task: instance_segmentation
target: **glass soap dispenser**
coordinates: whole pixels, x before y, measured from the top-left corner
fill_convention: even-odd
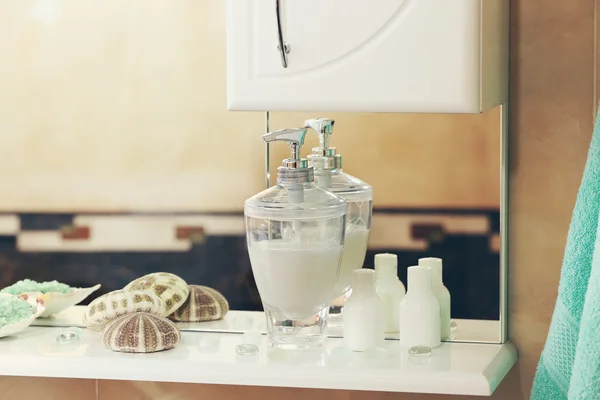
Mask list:
[[[247,243],[253,273],[265,312],[269,342],[272,347],[288,349],[319,348],[324,344],[330,304],[338,276],[344,242],[347,205],[342,198],[314,184],[314,172],[306,160],[298,157],[307,131],[303,128],[281,130],[262,135],[265,142],[285,141],[289,143],[291,150],[291,158],[283,160],[283,165],[278,168],[276,185],[246,200],[244,210],[246,223]]]
[[[319,136],[320,142],[319,147],[312,148],[312,154],[307,157],[310,166],[314,167],[315,181],[318,186],[328,190],[343,198],[348,203],[345,243],[339,277],[334,293],[334,298],[347,297],[351,284],[353,271],[362,268],[365,259],[371,223],[373,191],[371,186],[359,179],[342,171],[342,156],[336,153],[336,147],[329,147],[329,137],[333,132],[334,120],[326,118],[316,118],[305,121],[305,127],[313,129]],[[339,313],[341,307],[336,307],[331,310],[333,316],[342,317]]]

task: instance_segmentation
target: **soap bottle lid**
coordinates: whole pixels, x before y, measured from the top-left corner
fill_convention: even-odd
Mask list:
[[[375,254],[374,264],[375,266],[376,279],[384,279],[397,278],[397,270],[398,262],[396,254],[385,253]]]
[[[336,147],[329,147],[329,137],[333,132],[333,127],[336,122],[332,119],[319,117],[305,121],[305,128],[311,128],[319,135],[320,145],[312,149],[312,154],[307,157],[309,164],[317,170],[327,170],[342,169],[342,157],[340,154],[336,154]]]
[[[408,283],[407,293],[409,293],[413,290],[420,292],[424,292],[431,291],[432,287],[432,275],[431,271],[428,267],[422,266],[412,266],[407,269],[407,285]]]
[[[261,137],[267,143],[281,141],[289,143],[291,156],[282,161],[282,166],[278,167],[277,172],[277,183],[282,185],[289,184],[300,184],[314,181],[314,171],[313,167],[308,165],[308,161],[300,157],[301,146],[304,144],[304,140],[307,130],[306,128],[288,128],[270,132]]]
[[[430,268],[432,273],[432,280],[434,285],[441,284],[443,283],[443,263],[441,258],[429,257],[424,258],[420,258],[417,265]]]

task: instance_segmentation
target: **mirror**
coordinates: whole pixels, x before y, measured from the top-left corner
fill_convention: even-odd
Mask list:
[[[451,341],[500,342],[501,288],[501,186],[502,106],[480,115],[403,115],[363,113],[269,113],[270,130],[299,126],[305,120],[322,114],[337,121],[329,143],[343,156],[343,170],[371,184],[374,192],[373,213],[368,249],[364,267],[373,269],[375,253],[397,254],[399,279],[406,285],[407,267],[417,264],[421,257],[440,257],[444,264],[444,283],[451,293],[451,317],[457,323]],[[281,159],[290,156],[286,145],[270,145],[270,176],[273,185]],[[318,146],[318,136],[309,130],[302,154],[310,154],[311,148]],[[330,329],[330,335],[339,336],[339,329]]]
[[[261,310],[244,239],[243,200],[265,188],[264,147],[260,137],[264,132],[264,113],[226,112],[224,3],[218,2],[155,3],[135,10],[136,24],[131,25],[129,15],[114,12],[115,3],[97,4],[92,11],[66,3],[56,3],[42,14],[24,3],[0,4],[0,29],[13,40],[0,43],[4,61],[0,66],[0,180],[3,194],[0,200],[0,288],[22,279],[59,280],[73,286],[103,285],[86,302],[150,272],[167,271],[182,276],[188,283],[207,285],[224,293],[233,310]],[[452,318],[458,321],[454,340],[501,342],[502,293],[501,242],[501,172],[501,111],[499,107],[480,115],[325,114],[337,121],[332,143],[344,157],[344,170],[374,186],[374,215],[365,267],[373,267],[374,253],[390,252],[398,255],[400,279],[406,284],[406,268],[425,255],[444,259],[444,280],[452,295]],[[271,129],[296,126],[320,113],[271,113]],[[286,146],[271,146],[272,175],[286,153]],[[303,154],[316,144],[317,138],[309,135]],[[214,323],[215,329],[235,329],[232,325]],[[126,38],[115,48],[114,37]]]
[[[500,153],[500,110],[496,109],[480,115],[331,114],[336,121],[336,130],[330,141],[344,157],[344,170],[370,183],[374,189],[374,207],[369,244],[364,266],[372,269],[374,254],[388,252],[398,255],[399,277],[406,286],[406,269],[422,257],[434,256],[444,259],[444,282],[452,295],[452,318],[458,324],[452,340],[494,342],[500,340]],[[243,184],[241,180],[229,181],[210,195],[201,190],[203,179],[199,177],[194,195],[221,197],[233,193],[241,200],[233,210],[160,211],[160,201],[155,203],[158,210],[151,210],[153,199],[148,198],[132,211],[116,211],[108,207],[78,213],[74,205],[64,204],[61,212],[15,213],[20,229],[13,235],[6,234],[0,239],[5,257],[1,287],[20,279],[56,280],[84,288],[101,282],[102,288],[87,300],[123,287],[131,280],[150,272],[167,271],[182,276],[187,282],[211,286],[224,294],[233,310],[260,311],[262,307],[253,277],[245,242],[243,210]],[[271,124],[277,128],[297,125],[314,114],[288,113],[271,113]],[[280,161],[287,156],[287,146],[271,146],[272,178]],[[106,197],[116,200],[128,193],[123,178]],[[223,321],[205,324],[203,329],[236,330],[235,326]],[[253,193],[264,189],[264,173],[252,172],[258,179],[250,185]],[[315,135],[307,138],[303,155],[319,142]],[[256,132],[252,137],[262,152],[261,132]],[[244,176],[244,166],[239,162],[234,173]],[[144,187],[131,187],[130,192],[151,189],[150,182]],[[227,137],[215,138],[219,146],[226,146]],[[339,328],[331,328],[330,336],[341,336]],[[260,166],[264,160],[257,156],[253,163]],[[183,196],[187,192],[179,186],[177,194]],[[235,157],[225,163],[231,169]],[[60,185],[63,178],[55,176]]]

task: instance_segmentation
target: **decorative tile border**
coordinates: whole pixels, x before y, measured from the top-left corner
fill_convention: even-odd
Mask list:
[[[245,236],[244,216],[240,213],[214,214],[154,213],[87,213],[83,214],[46,214],[0,215],[0,229],[3,218],[22,219],[22,229],[12,229],[12,234],[17,234],[18,249],[25,252],[86,251],[189,251],[192,245],[202,243],[204,236]],[[498,215],[495,211],[460,210],[376,209],[373,216],[369,247],[375,249],[389,248],[426,251],[432,241],[438,242],[448,235],[489,235],[491,243],[496,232],[495,227],[499,225],[495,220]],[[493,251],[499,251],[496,246],[490,246]]]
[[[0,216],[0,235],[4,236],[9,235],[16,235],[21,229],[21,223],[20,219],[17,215],[11,214],[4,214]]]
[[[178,274],[191,283],[208,285],[222,292],[228,299],[233,310],[261,310],[261,304],[253,277],[246,246],[243,213],[140,213],[0,214],[0,229],[5,223],[7,233],[0,232],[0,250],[3,273],[0,277],[0,288],[21,279],[58,280],[74,286],[89,286],[100,282],[103,286],[88,301],[106,292],[121,288],[131,280],[149,272],[168,271]],[[372,269],[374,255],[382,251],[399,255],[399,278],[406,282],[406,268],[425,256],[436,256],[444,259],[444,279],[452,294],[453,315],[457,318],[478,319],[497,319],[499,306],[499,236],[497,232],[499,213],[494,210],[478,210],[376,209],[373,216],[371,240],[364,266]]]

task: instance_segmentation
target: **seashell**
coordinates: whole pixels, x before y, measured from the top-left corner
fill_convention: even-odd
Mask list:
[[[139,290],[116,290],[103,295],[92,301],[87,307],[83,316],[83,322],[86,327],[92,330],[100,331],[110,321],[122,315],[129,314],[136,312],[145,312],[153,314],[161,314],[162,310],[162,303],[159,297],[152,292]]]
[[[223,318],[229,310],[229,306],[225,297],[218,291],[209,287],[197,285],[189,285],[189,296],[183,305],[167,318],[175,321],[186,322],[196,322],[218,320]]]
[[[39,317],[48,317],[61,312],[72,306],[81,302],[92,293],[100,288],[100,284],[87,288],[75,288],[56,281],[46,282],[38,282],[26,279],[2,289],[2,293],[9,293],[15,295],[25,295],[42,299],[45,305],[45,310]]]
[[[79,303],[102,286],[98,284],[89,288],[75,288],[71,291],[67,293],[53,292],[42,294],[34,293],[30,293],[30,295],[38,296],[44,301],[46,309],[45,310],[41,317],[49,317]]]
[[[180,343],[181,337],[180,332],[174,323],[163,317],[156,315],[140,312],[121,316],[107,324],[102,334],[102,341],[106,347],[118,352],[135,353],[148,353],[171,349]]]
[[[24,317],[17,321],[12,321],[11,323],[4,325],[0,328],[0,338],[3,337],[13,335],[22,331],[29,327],[34,320],[41,315],[45,310],[44,302],[39,298],[27,295],[26,294],[17,296],[15,295],[1,293],[0,296],[1,301],[7,303],[21,301],[28,303],[31,308],[30,314],[21,316]]]
[[[163,309],[160,315],[165,317],[171,314],[181,306],[185,302],[189,294],[188,284],[182,279],[174,274],[163,272],[159,272],[146,275],[129,283],[124,289],[129,290],[144,290],[154,292],[162,300]]]

